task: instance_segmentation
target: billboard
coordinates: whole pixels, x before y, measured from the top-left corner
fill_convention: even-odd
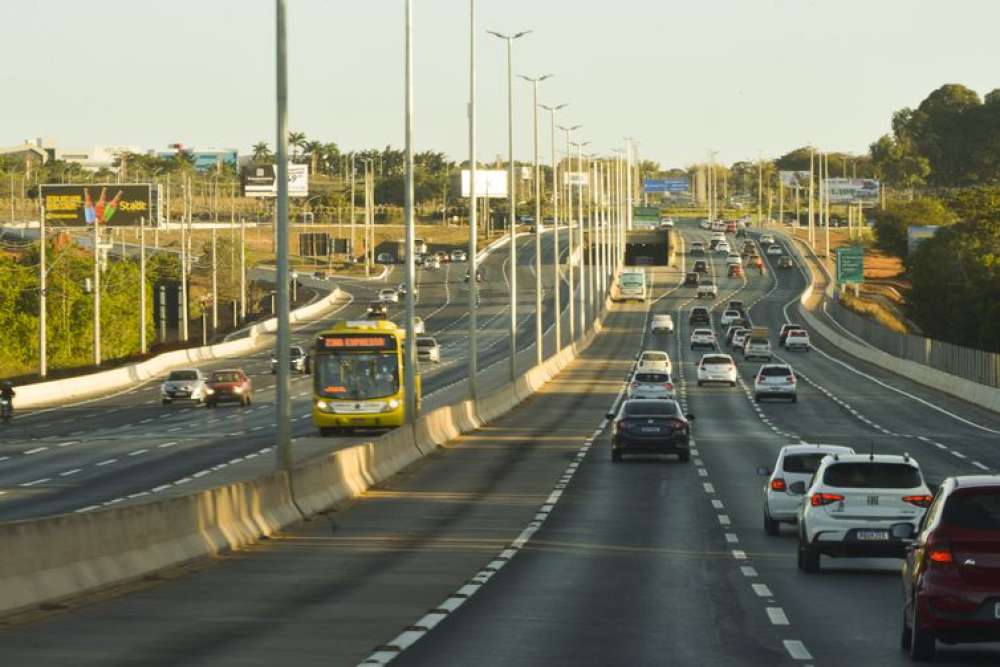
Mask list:
[[[659,225],[660,211],[659,207],[649,207],[637,206],[633,208],[633,225],[638,226],[655,226]]]
[[[836,248],[836,278],[838,283],[862,283],[864,280],[864,249],[858,245]]]
[[[504,198],[508,197],[507,184],[507,172],[503,170],[476,170],[476,198]],[[461,196],[466,198],[470,197],[470,171],[463,169],[461,173]]]
[[[42,184],[40,188],[43,210],[46,224],[55,227],[92,227],[95,223],[99,226],[118,227],[139,226],[141,219],[147,224],[155,224],[151,198],[151,186],[147,184],[92,184],[84,185]]]
[[[563,172],[564,185],[569,186],[589,186],[589,173],[585,172]]]
[[[330,253],[330,233],[299,233],[299,255],[303,257],[327,257]]]
[[[872,179],[840,178],[830,178],[823,181],[824,186],[829,194],[829,200],[831,204],[847,204],[852,203],[877,204],[879,199],[880,187],[879,181]]]
[[[644,179],[643,184],[643,191],[647,193],[682,192],[687,192],[689,189],[689,183],[686,177],[678,178],[654,179]]]
[[[273,198],[277,197],[276,165],[253,165],[245,167],[241,170],[241,184],[243,196],[253,198]],[[290,197],[308,197],[308,165],[288,163],[288,193]]]
[[[936,225],[930,225],[922,226],[912,225],[907,228],[907,246],[908,254],[912,255],[922,242],[934,236],[940,227]]]
[[[806,171],[779,171],[780,182],[786,187],[801,187],[805,188],[809,186],[810,173],[807,169]]]

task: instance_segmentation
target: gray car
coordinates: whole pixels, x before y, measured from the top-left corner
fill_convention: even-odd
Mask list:
[[[206,395],[206,379],[199,369],[179,369],[171,372],[161,385],[161,405],[169,405],[174,402],[183,401],[204,404]]]

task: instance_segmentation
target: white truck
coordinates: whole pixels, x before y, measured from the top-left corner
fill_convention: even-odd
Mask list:
[[[620,301],[637,300],[646,303],[648,290],[646,273],[643,269],[633,268],[625,268],[618,277],[615,301]]]

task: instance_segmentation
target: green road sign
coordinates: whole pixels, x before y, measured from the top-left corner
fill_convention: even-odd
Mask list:
[[[862,247],[858,246],[849,246],[836,249],[836,278],[838,283],[862,283],[864,280],[864,252]]]

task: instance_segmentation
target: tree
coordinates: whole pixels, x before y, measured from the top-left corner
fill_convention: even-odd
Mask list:
[[[267,141],[261,141],[254,144],[252,148],[252,159],[255,164],[263,164],[273,162],[273,154],[269,148]]]
[[[871,163],[874,174],[893,186],[901,188],[912,188],[924,184],[931,169],[928,159],[918,154],[910,141],[896,139],[889,135],[884,135],[870,146]]]
[[[302,132],[289,131],[288,136],[288,143],[292,148],[293,158],[297,158],[306,142],[306,135]]]
[[[922,197],[913,201],[889,203],[885,211],[879,213],[874,223],[877,246],[888,254],[905,259],[908,253],[908,228],[913,225],[934,225],[943,226],[953,224],[957,218],[940,200],[929,197]]]

